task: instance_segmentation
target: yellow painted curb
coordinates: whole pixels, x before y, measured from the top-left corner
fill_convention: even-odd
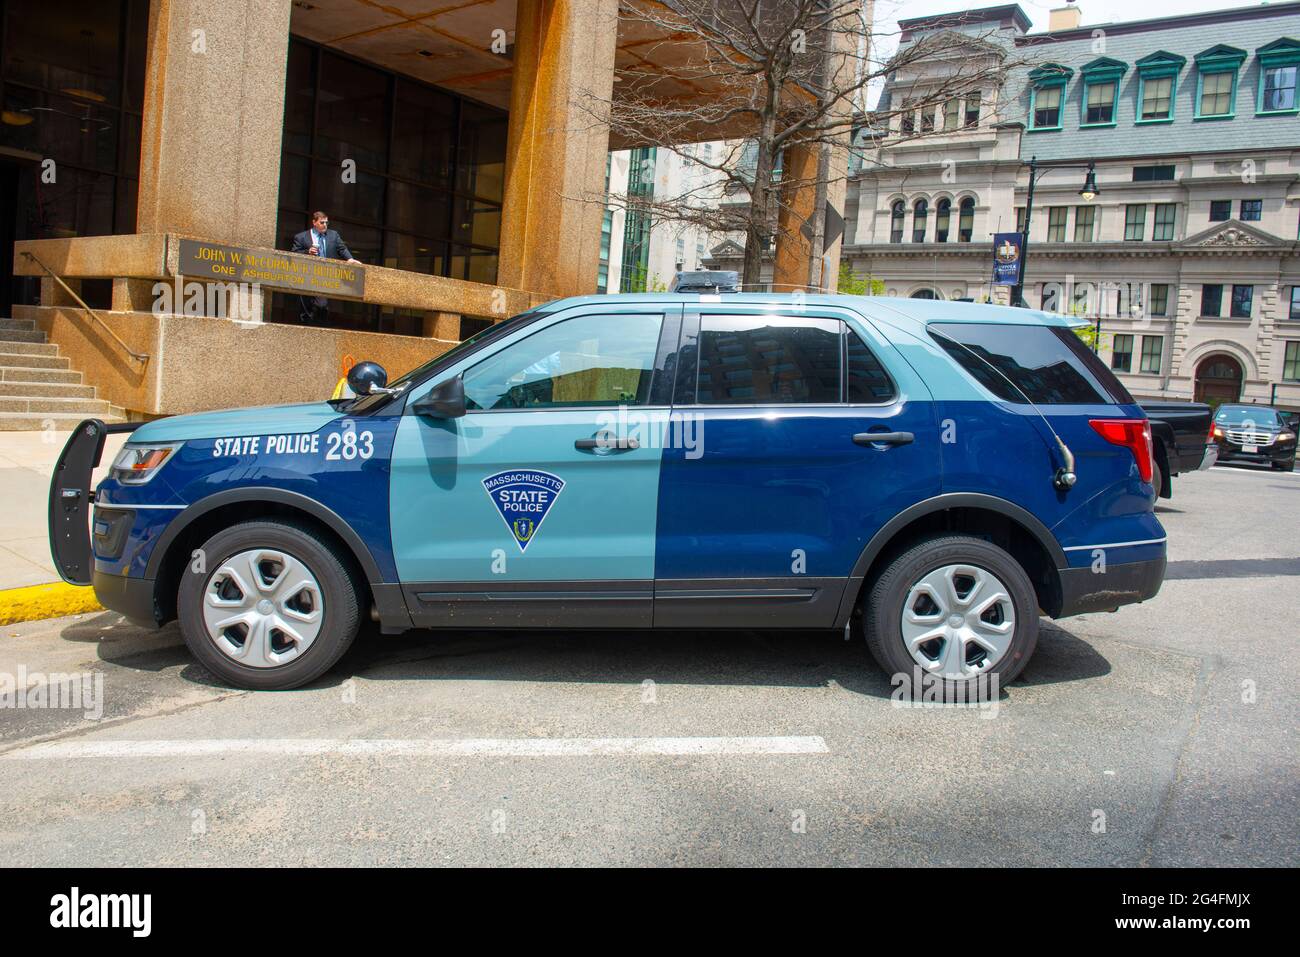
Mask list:
[[[63,582],[0,590],[0,626],[19,622],[59,617],[102,610],[91,587],[70,585]]]

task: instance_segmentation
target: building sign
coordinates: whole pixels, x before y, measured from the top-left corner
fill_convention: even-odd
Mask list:
[[[364,296],[365,273],[362,267],[339,260],[261,249],[230,246],[181,238],[178,272],[183,276],[223,282],[253,283],[272,288],[328,297],[335,296],[360,299]]]
[[[1019,232],[1007,232],[994,234],[994,248],[995,258],[992,282],[996,285],[1015,286],[1020,280],[1023,237]]]

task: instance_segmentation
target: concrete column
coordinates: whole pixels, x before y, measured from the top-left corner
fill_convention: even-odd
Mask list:
[[[156,281],[117,277],[112,280],[112,293],[111,312],[151,312],[155,298],[153,290]]]
[[[820,146],[815,143],[795,143],[784,150],[782,174],[783,187],[781,193],[772,287],[774,291],[782,292],[808,288],[813,250],[812,238],[813,216],[816,209],[818,168]]]
[[[437,311],[425,313],[423,317],[422,330],[425,337],[448,341],[459,342],[461,338],[461,314]]]
[[[266,247],[275,245],[284,94],[291,0],[151,0],[142,138],[137,233],[177,232],[219,242]]]
[[[612,95],[618,0],[518,0],[498,281],[501,285],[560,297],[595,292],[608,146],[607,107]]]

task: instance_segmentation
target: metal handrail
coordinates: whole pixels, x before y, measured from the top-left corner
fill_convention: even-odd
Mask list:
[[[43,263],[36,255],[29,251],[24,250],[20,253],[35,263],[62,287],[90,317],[98,323],[118,345],[134,359],[143,363],[147,363],[150,357],[148,353],[138,353],[131,349],[129,345],[66,283],[64,279]]]

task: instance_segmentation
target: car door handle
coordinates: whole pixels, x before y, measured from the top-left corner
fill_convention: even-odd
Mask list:
[[[575,448],[581,450],[593,449],[620,450],[631,450],[640,448],[639,439],[619,437],[614,432],[602,431],[589,438],[577,439],[574,444]]]
[[[876,444],[883,444],[893,446],[909,444],[914,441],[914,433],[905,431],[895,432],[867,432],[854,434],[852,440],[856,444],[864,446]]]

